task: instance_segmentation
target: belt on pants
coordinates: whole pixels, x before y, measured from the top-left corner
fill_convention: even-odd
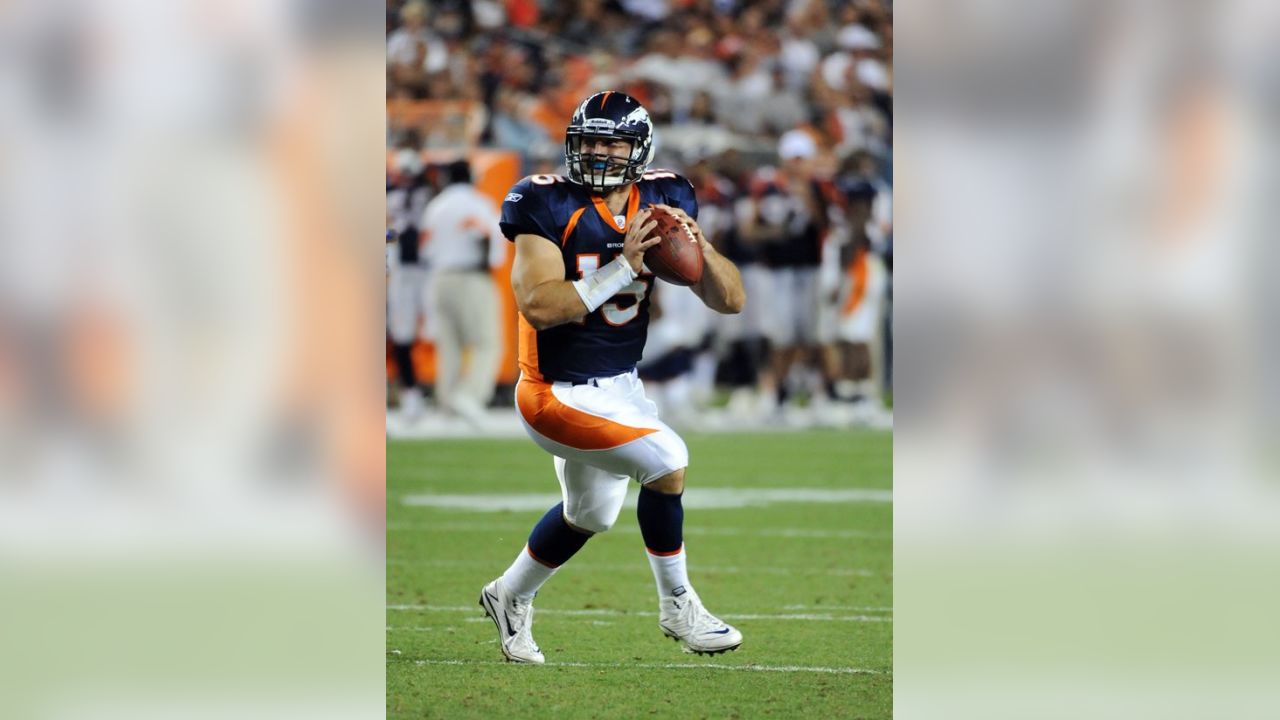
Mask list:
[[[592,378],[586,380],[574,381],[563,381],[567,384],[573,386],[579,386],[588,385],[596,387],[601,387],[601,381],[605,381],[606,385],[611,384],[611,381],[618,379],[624,376],[629,376],[633,378],[637,377],[637,369],[615,375]]]

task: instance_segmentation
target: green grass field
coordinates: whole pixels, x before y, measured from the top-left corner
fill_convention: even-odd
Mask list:
[[[632,507],[625,508],[613,530],[596,537],[540,591],[533,633],[548,661],[543,667],[503,663],[495,629],[476,603],[481,587],[507,567],[532,527],[559,492],[550,457],[527,440],[390,441],[387,446],[387,717],[392,718],[787,718],[890,718],[892,705],[892,507],[885,497],[892,484],[891,433],[815,431],[768,435],[687,435],[692,460],[687,478],[685,537],[692,581],[709,609],[744,632],[741,649],[709,658],[685,653],[658,630],[656,593]],[[481,511],[480,505],[526,495],[547,495],[540,509]],[[704,488],[722,504],[755,500],[742,507],[694,507],[694,495]],[[467,509],[433,507],[445,495],[489,496],[459,499]],[[800,488],[827,492],[804,497],[785,497]]]

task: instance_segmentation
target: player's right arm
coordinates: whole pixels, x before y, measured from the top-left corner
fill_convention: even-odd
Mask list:
[[[534,234],[518,234],[515,239],[516,251],[511,275],[514,294],[518,310],[535,329],[543,330],[581,319],[604,303],[634,279],[642,267],[644,250],[660,242],[660,237],[646,239],[656,225],[656,221],[648,221],[649,210],[640,210],[632,220],[624,241],[623,253],[615,260],[577,281],[564,280],[565,266],[559,247],[547,239]]]
[[[516,248],[511,277],[513,290],[518,310],[535,329],[542,330],[573,321],[581,320],[588,310],[570,282],[564,279],[565,272],[564,263],[559,248],[553,243],[537,235],[521,234],[514,239]]]

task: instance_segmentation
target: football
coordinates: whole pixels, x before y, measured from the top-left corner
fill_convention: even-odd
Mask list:
[[[670,212],[654,206],[651,210],[651,218],[658,223],[652,233],[662,238],[661,242],[645,251],[644,264],[657,277],[675,285],[689,286],[699,282],[703,271],[703,256],[697,241],[683,221]]]

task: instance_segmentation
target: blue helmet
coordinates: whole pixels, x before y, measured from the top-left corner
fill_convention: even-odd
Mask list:
[[[653,161],[655,131],[647,111],[636,99],[622,92],[606,91],[590,96],[575,111],[566,132],[565,147],[566,163],[570,180],[597,192],[602,192],[637,181]],[[605,156],[582,152],[584,138],[603,138],[622,139],[632,143],[629,157]]]

